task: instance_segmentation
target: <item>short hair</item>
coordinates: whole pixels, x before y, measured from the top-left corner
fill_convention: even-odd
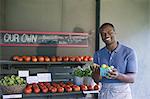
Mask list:
[[[103,24],[99,27],[99,31],[100,33],[101,29],[107,26],[111,26],[115,32],[115,28],[113,24],[109,23],[105,23]]]

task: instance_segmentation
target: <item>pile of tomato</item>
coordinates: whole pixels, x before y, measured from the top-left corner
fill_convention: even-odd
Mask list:
[[[37,83],[29,84],[25,87],[24,92],[25,94],[29,94],[33,92],[37,94],[41,92],[43,93],[47,93],[49,92],[54,93],[58,92],[56,93],[71,92],[75,91],[74,92],[92,90],[99,90],[99,85],[91,86],[93,85],[87,85],[89,86],[85,85],[79,85],[81,86],[76,85],[71,82],[67,81],[69,82],[63,83],[65,82],[50,82],[52,83],[46,82],[41,82]]]
[[[14,56],[11,58],[15,61],[22,62],[22,61],[29,62],[74,62],[89,61],[93,61],[93,57],[89,56]]]

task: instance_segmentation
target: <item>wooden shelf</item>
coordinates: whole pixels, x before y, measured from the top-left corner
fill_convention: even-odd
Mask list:
[[[80,64],[93,63],[89,61],[90,62],[83,62],[85,61],[81,62],[22,62],[12,61],[4,60],[0,60],[0,64],[49,64],[54,65],[52,64],[56,65],[59,64],[59,65],[63,64],[62,65],[68,64],[69,66],[69,64],[73,65],[76,64],[74,65]]]
[[[69,92],[57,93],[59,92],[55,93],[49,93],[51,92],[46,93],[42,93],[42,92],[38,94],[33,93],[29,94],[24,94],[23,92],[23,97],[29,97],[42,96],[55,96],[68,95],[82,95],[83,94],[84,95],[82,91],[78,91],[80,92]]]
[[[5,96],[6,98],[6,96],[9,97],[13,97],[13,95],[15,96],[18,95],[22,96],[22,98],[34,98],[35,99],[36,96],[36,98],[39,97],[75,97],[73,98],[77,97],[75,98],[80,97],[84,97],[87,95],[85,94],[81,91],[77,92],[69,92],[57,93],[59,92],[55,93],[49,93],[51,92],[46,93],[42,93],[42,92],[38,94],[33,93],[29,94],[19,93],[18,94],[0,94],[1,97]]]

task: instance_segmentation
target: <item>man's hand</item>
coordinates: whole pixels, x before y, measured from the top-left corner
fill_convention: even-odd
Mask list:
[[[100,79],[100,66],[96,64],[95,63],[92,67],[91,65],[92,73],[92,77],[96,83],[99,83]]]
[[[116,79],[119,75],[119,73],[117,69],[115,68],[114,68],[108,72],[108,77],[105,78],[112,79]]]
[[[117,72],[119,71],[115,68],[113,68],[111,72],[110,70],[108,73],[108,77],[105,78],[112,79],[117,79],[124,82],[129,83],[133,83],[135,78],[135,73],[127,73],[125,74]]]

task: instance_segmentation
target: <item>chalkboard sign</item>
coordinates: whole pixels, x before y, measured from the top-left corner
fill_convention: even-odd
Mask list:
[[[52,46],[69,47],[88,47],[88,33],[75,33],[69,32],[71,33],[67,32],[37,32],[21,31],[0,31],[0,46]]]

